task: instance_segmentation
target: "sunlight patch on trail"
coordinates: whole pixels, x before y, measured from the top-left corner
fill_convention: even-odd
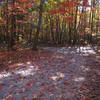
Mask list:
[[[25,64],[20,62],[21,63],[17,63],[9,65],[9,68],[16,68],[25,67]]]
[[[35,71],[31,68],[28,69],[22,70],[20,70],[16,71],[16,74],[19,74],[23,76],[33,75],[35,74],[31,71]]]
[[[50,79],[55,81],[66,76],[63,74],[65,73],[57,72],[55,76],[50,77]]]
[[[96,54],[96,47],[88,46],[76,46],[74,47],[56,47],[58,48],[52,47],[46,47],[42,48],[44,49],[52,51],[55,51],[59,53],[66,54],[70,54],[68,53],[73,54],[82,54],[84,56],[88,56],[90,54]],[[100,50],[97,51],[100,52]]]
[[[18,70],[17,69],[16,74],[19,74],[23,76],[34,75],[35,73],[38,69],[38,67],[32,65],[28,65],[30,66],[27,66],[27,68]],[[31,64],[31,63],[30,62],[30,64]]]
[[[64,78],[62,77],[64,77],[64,73],[58,72],[57,71],[57,76],[60,77]]]
[[[89,71],[91,69],[87,66],[80,66],[80,68],[84,71]]]
[[[8,77],[12,74],[10,73],[5,71],[1,73],[0,74],[0,79]]]
[[[50,79],[56,81],[58,77],[57,76],[54,76],[50,77]]]
[[[17,63],[17,64],[14,64],[10,66],[10,70],[7,71],[0,72],[0,79],[6,78],[10,76],[17,75],[20,74],[22,76],[34,75],[37,70],[39,69],[37,65],[32,65],[31,62],[28,62],[27,64],[24,64],[24,63]],[[29,64],[27,65],[27,64]]]
[[[55,58],[62,59],[65,57],[63,56],[55,56]]]
[[[25,64],[23,63],[18,63],[15,65],[19,66],[23,66]]]
[[[80,52],[84,54],[84,56],[88,56],[90,54],[96,54],[96,53],[93,49],[92,47],[88,46],[86,47],[81,47],[77,48],[77,52]]]
[[[26,62],[26,64],[31,64],[31,62]]]
[[[83,77],[75,77],[74,80],[76,82],[80,82],[85,80],[85,78]]]

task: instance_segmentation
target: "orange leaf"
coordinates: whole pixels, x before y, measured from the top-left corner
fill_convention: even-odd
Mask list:
[[[87,96],[83,96],[83,100],[86,100],[87,98]]]

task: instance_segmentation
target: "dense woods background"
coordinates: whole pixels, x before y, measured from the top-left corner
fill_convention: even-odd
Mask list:
[[[15,44],[19,44],[30,45],[34,49],[36,49],[38,44],[57,45],[67,45],[65,44],[72,45],[77,45],[98,44],[99,46],[100,30],[100,1],[98,0],[0,0],[0,44],[1,48],[8,48],[8,51],[11,47],[12,49]]]

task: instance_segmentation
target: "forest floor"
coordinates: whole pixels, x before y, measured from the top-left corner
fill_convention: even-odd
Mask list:
[[[0,52],[0,100],[100,100],[100,53],[96,54],[95,48],[89,47],[57,47],[59,48],[53,47],[43,47],[37,51],[33,51],[29,49],[19,50],[15,52],[14,51],[7,53],[9,52]]]

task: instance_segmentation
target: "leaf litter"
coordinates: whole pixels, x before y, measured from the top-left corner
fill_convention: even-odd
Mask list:
[[[0,66],[1,64],[0,71],[0,100],[99,100],[100,98],[99,91],[100,93],[100,73],[99,75],[100,67],[99,69],[100,64],[99,59],[98,61],[100,55],[92,54],[87,55],[89,56],[84,55],[82,52],[78,53],[76,49],[77,48],[74,48],[70,50],[66,47],[62,49],[63,48],[59,48],[55,49],[55,47],[51,47],[53,48],[44,48],[37,51],[33,51],[29,49],[17,51],[18,52],[0,53]],[[5,56],[3,55],[6,54]]]

